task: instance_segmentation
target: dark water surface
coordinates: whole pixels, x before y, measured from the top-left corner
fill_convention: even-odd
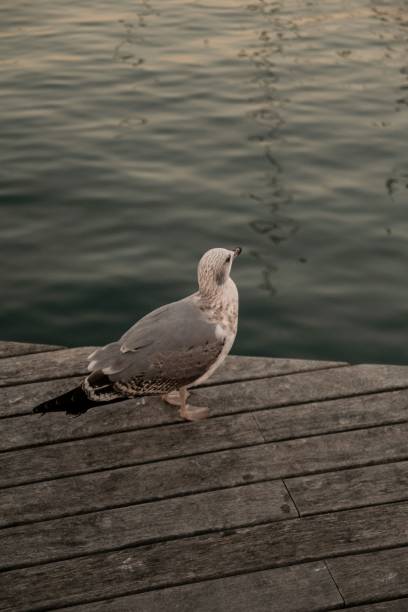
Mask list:
[[[3,0],[0,5],[0,144],[1,338],[78,345],[104,343],[115,338],[146,311],[195,290],[195,266],[202,252],[213,246],[245,247],[233,271],[241,297],[240,333],[233,351],[248,354],[408,363],[408,1],[222,0],[185,1],[73,0]]]

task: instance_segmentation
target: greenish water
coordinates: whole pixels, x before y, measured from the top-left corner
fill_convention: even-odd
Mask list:
[[[58,343],[70,345],[101,344],[114,339],[145,312],[195,290],[195,266],[203,251],[214,246],[243,246],[244,252],[233,268],[241,299],[240,331],[233,351],[247,354],[408,363],[408,306],[408,6],[406,1],[330,0],[323,1],[211,0],[195,1],[63,0],[3,1],[0,6],[0,141],[1,339]]]

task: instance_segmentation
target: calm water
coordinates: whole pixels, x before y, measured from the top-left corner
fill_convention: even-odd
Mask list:
[[[195,266],[202,252],[213,246],[245,247],[233,271],[241,296],[240,331],[234,351],[249,354],[408,363],[408,5],[407,1],[223,0],[182,1],[178,0],[70,0],[3,0],[0,6],[0,142],[1,338],[75,345],[104,343],[116,337],[146,311],[195,290]]]

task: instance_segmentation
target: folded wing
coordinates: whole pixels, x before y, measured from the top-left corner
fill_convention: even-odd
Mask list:
[[[199,307],[193,296],[162,307],[152,312],[140,320],[123,335],[120,340],[97,350],[90,356],[88,369],[93,373],[102,372],[124,393],[132,391],[145,394],[165,392],[193,382],[202,376],[216,360],[222,350],[225,339],[218,332],[215,324],[209,322],[204,313]]]

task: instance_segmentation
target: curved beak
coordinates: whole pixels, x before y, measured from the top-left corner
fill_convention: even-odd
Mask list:
[[[242,248],[240,247],[236,247],[238,248],[235,248],[233,252],[234,252],[234,258],[238,257],[241,253],[242,252]]]

